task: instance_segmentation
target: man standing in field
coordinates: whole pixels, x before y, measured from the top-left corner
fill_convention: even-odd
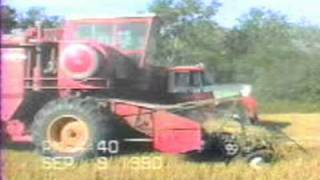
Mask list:
[[[258,107],[257,102],[255,98],[251,96],[251,88],[250,86],[246,86],[240,90],[240,92],[242,96],[241,100],[241,104],[243,105],[246,115],[249,119],[252,124],[256,124],[259,122],[258,113]]]

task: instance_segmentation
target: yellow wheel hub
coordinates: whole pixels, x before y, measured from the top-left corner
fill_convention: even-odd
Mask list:
[[[63,153],[72,153],[82,151],[87,147],[89,139],[89,129],[86,123],[82,120],[74,116],[68,115],[64,116],[62,116],[57,118],[53,121],[50,124],[47,130],[47,137],[49,146],[54,150]]]

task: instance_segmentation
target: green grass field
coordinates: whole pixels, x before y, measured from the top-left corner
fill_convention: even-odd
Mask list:
[[[10,179],[35,180],[51,180],[74,179],[78,180],[93,179],[113,179],[117,180],[126,179],[140,180],[141,179],[175,179],[179,180],[190,179],[190,180],[203,179],[217,180],[224,179],[240,180],[243,179],[268,180],[272,179],[277,180],[285,179],[304,180],[319,180],[320,178],[320,114],[273,114],[271,115],[262,115],[261,118],[266,126],[275,126],[281,129],[307,149],[308,153],[304,153],[293,145],[288,145],[282,152],[281,159],[273,163],[272,165],[259,170],[253,169],[241,161],[236,161],[228,165],[220,161],[193,161],[182,155],[167,155],[156,153],[139,153],[127,155],[123,155],[109,159],[100,159],[90,162],[84,162],[80,164],[69,167],[62,167],[61,164],[46,164],[41,157],[30,151],[12,150],[5,150],[4,155],[5,178]]]

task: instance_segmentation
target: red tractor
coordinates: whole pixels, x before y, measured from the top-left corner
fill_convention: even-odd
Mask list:
[[[212,91],[203,91],[195,88],[206,82],[203,68],[199,66],[184,66],[167,68],[150,65],[155,42],[153,38],[158,31],[159,22],[157,16],[120,17],[99,19],[85,19],[68,21],[62,29],[42,29],[40,24],[21,35],[4,35],[1,50],[1,116],[3,131],[12,142],[32,142],[41,153],[48,156],[71,157],[78,159],[95,156],[102,146],[107,146],[110,154],[118,152],[118,144],[127,141],[149,142],[155,150],[168,153],[182,153],[204,150],[206,137],[197,118],[185,115],[185,111],[202,109],[213,111],[215,104]],[[136,136],[125,137],[119,133],[124,128],[135,131]],[[186,75],[188,79],[188,85],[184,84]]]

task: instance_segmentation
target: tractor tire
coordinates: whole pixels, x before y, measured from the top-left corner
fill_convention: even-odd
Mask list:
[[[70,157],[76,160],[80,160],[94,157],[98,155],[98,146],[99,142],[104,141],[108,142],[112,137],[112,120],[111,113],[99,107],[99,106],[95,99],[86,97],[87,98],[67,98],[50,101],[41,109],[36,114],[31,128],[33,141],[38,151],[44,156],[57,157]]]
[[[221,134],[219,138],[219,146],[222,153],[224,157],[230,159],[230,158],[234,158],[236,156],[240,153],[241,149],[240,145],[238,144],[235,138],[235,137],[230,134]]]

